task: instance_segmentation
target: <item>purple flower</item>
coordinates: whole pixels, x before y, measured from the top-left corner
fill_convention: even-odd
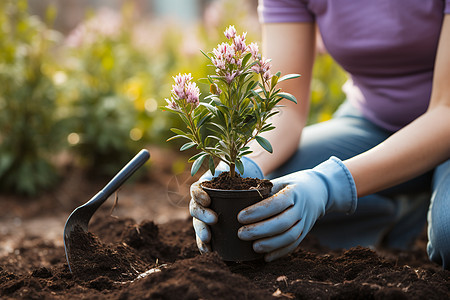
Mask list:
[[[193,104],[196,108],[199,104],[199,99],[200,93],[199,89],[195,83],[193,82],[189,82],[186,86],[186,99],[187,103],[190,103]]]
[[[171,110],[181,112],[181,110],[177,103],[172,99],[167,99],[166,97],[165,102],[166,100],[167,104],[165,107]]]
[[[261,65],[261,70],[260,72],[264,73],[270,70],[271,66],[270,61],[272,60],[268,59],[267,59],[263,57],[259,60],[260,67]]]
[[[174,85],[172,85],[172,93],[177,96],[175,97],[178,99],[182,99],[186,98],[185,94],[184,85],[176,84]]]
[[[263,57],[262,58],[258,60],[256,64],[250,69],[259,74],[263,74],[269,71],[271,67],[270,62],[272,60],[270,60]]]
[[[220,59],[212,59],[212,61],[215,67],[220,70],[225,70],[226,68],[226,62],[224,60]]]
[[[256,64],[252,66],[251,69],[252,71],[258,74],[261,73],[261,66],[258,64]]]
[[[233,40],[233,44],[236,52],[241,52],[245,51],[247,47],[245,43],[246,35],[248,33],[244,32],[243,34],[239,36],[235,36]]]
[[[238,71],[235,71],[231,73],[227,72],[225,75],[225,79],[229,85],[233,80],[239,73]]]
[[[263,74],[263,78],[266,82],[267,81],[272,77],[270,73],[270,71],[267,71]]]
[[[223,43],[219,44],[217,48],[213,49],[213,53],[216,59],[220,60],[224,60],[227,62],[225,63],[234,64],[235,62],[235,58],[234,58],[236,54],[234,48],[229,45],[230,44]],[[219,69],[223,69],[224,68],[218,67]],[[219,63],[217,64],[221,64],[223,63]]]
[[[234,26],[230,25],[225,31],[224,34],[227,39],[229,39],[229,40],[234,38],[236,34],[236,30]]]
[[[183,100],[187,103],[189,103],[197,107],[199,104],[199,99],[200,93],[199,89],[195,83],[190,81],[194,78],[192,78],[191,74],[179,74],[174,77],[173,76],[175,83],[172,87],[172,97],[170,100],[166,99],[166,101],[168,104],[167,108],[174,110],[180,110],[180,104]]]
[[[252,55],[253,59],[258,59],[259,57],[259,48],[257,44],[253,42],[252,43],[248,45],[248,50]]]
[[[173,77],[177,85],[184,86],[186,82],[188,82],[192,80],[193,79],[191,75],[191,73],[187,74],[183,74],[179,73],[179,74],[174,77]]]

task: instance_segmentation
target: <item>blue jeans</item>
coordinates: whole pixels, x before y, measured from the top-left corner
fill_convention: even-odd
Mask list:
[[[348,248],[358,245],[371,247],[376,246],[385,246],[402,249],[408,248],[422,231],[426,223],[428,210],[428,227],[429,237],[428,252],[431,259],[449,268],[450,259],[450,165],[447,161],[434,171],[428,173],[402,184],[375,194],[359,198],[357,208],[354,214],[348,215],[344,213],[330,213],[318,220],[311,232],[322,244],[332,248]],[[346,102],[338,109],[332,120],[308,126],[303,130],[301,142],[298,149],[290,159],[267,177],[274,178],[298,171],[311,168],[326,160],[332,155],[344,160],[359,154],[377,145],[389,137],[392,133],[381,128],[364,118],[361,113],[350,104]]]

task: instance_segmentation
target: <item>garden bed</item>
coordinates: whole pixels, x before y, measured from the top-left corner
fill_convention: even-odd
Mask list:
[[[79,259],[72,264],[74,274],[70,273],[65,257],[62,241],[62,233],[65,220],[75,204],[80,205],[96,192],[104,183],[99,180],[88,180],[84,174],[71,171],[58,189],[41,197],[35,201],[2,196],[0,207],[0,298],[53,299],[90,299],[94,298],[115,299],[307,299],[350,299],[447,299],[450,294],[450,272],[441,270],[439,266],[428,261],[425,249],[427,237],[423,234],[410,251],[376,250],[360,247],[344,250],[330,250],[322,246],[310,235],[295,252],[288,256],[271,263],[260,261],[241,263],[224,263],[216,254],[200,255],[196,247],[191,221],[187,215],[187,197],[176,198],[167,194],[176,190],[179,196],[185,194],[189,182],[181,184],[186,178],[174,178],[165,167],[156,167],[164,176],[147,175],[142,181],[127,184],[119,193],[119,202],[111,217],[110,211],[114,201],[109,200],[95,216],[90,225],[90,233],[81,237],[77,251]],[[174,182],[179,185],[176,189],[172,186]]]

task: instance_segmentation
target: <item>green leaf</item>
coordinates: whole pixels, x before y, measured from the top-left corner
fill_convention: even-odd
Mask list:
[[[249,99],[251,98],[247,98],[245,99],[240,103],[240,107],[239,108],[242,113],[243,113],[245,109],[247,109],[251,100]]]
[[[269,131],[275,129],[275,126],[269,126],[264,128],[260,131],[263,132]]]
[[[194,162],[191,169],[191,176],[194,176],[197,172],[201,166],[204,160],[207,155],[206,153],[203,153],[203,155],[197,158]]]
[[[297,102],[296,98],[292,95],[288,93],[282,92],[281,92],[276,95],[282,98],[286,99],[293,102],[297,104]]]
[[[218,141],[222,140],[220,138],[213,135],[209,135],[205,138],[204,143],[206,145],[211,145],[209,144],[213,143],[213,145],[217,144],[217,141]],[[216,142],[213,141],[211,140],[216,140]]]
[[[211,82],[212,81],[208,78],[200,78],[197,82],[203,84],[207,84],[208,86]]]
[[[217,95],[218,93],[218,89],[216,85],[214,84],[210,84],[210,93],[213,94]]]
[[[218,130],[219,128],[221,132],[225,134],[227,131],[222,125],[215,123],[211,122],[213,123],[209,123],[212,125],[218,128]]]
[[[262,97],[255,91],[252,90],[252,92],[255,98],[259,100],[261,103],[263,101]]]
[[[210,114],[205,115],[199,122],[198,121],[197,127],[201,127],[204,123],[210,120],[213,116]]]
[[[286,75],[281,77],[278,81],[279,82],[281,82],[285,80],[297,78],[301,76],[300,74],[288,74]]]
[[[271,79],[271,89],[273,89],[276,85],[278,82],[279,76],[275,75],[273,75]]]
[[[248,155],[254,152],[250,150],[246,151],[241,151],[239,154],[241,157],[247,155]]]
[[[209,157],[209,169],[212,175],[213,174],[214,176],[215,172],[215,166],[214,161],[211,155]]]
[[[238,170],[240,174],[244,174],[244,167],[242,161],[240,159],[236,159],[235,162],[236,167]]]
[[[175,128],[170,128],[170,130],[176,134],[181,135],[187,135],[187,133],[179,129]]]
[[[251,53],[249,53],[243,58],[242,62],[242,66],[245,66],[251,57]]]
[[[211,56],[210,58],[206,53],[201,50],[200,50],[202,54],[206,57],[212,62]]]
[[[181,146],[180,151],[183,151],[191,148],[197,144],[193,142],[188,142]]]
[[[270,153],[273,153],[273,150],[271,145],[269,141],[266,139],[260,136],[256,136],[255,138],[258,143],[267,151]]]
[[[190,162],[194,161],[203,155],[207,155],[207,153],[202,151],[203,152],[198,153],[194,155],[188,159],[188,162]]]
[[[189,138],[185,135],[177,135],[173,136],[167,139],[166,142],[179,138],[185,138],[191,140],[190,138]]]
[[[205,107],[210,111],[214,113],[216,109],[215,107],[208,103],[204,103],[202,102],[199,104]]]

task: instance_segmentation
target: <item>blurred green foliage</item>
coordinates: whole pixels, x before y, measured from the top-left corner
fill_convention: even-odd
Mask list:
[[[64,92],[61,96],[62,100],[66,103],[70,122],[69,142],[72,146],[72,150],[77,154],[83,167],[87,168],[91,174],[111,176],[146,144],[141,133],[135,128],[138,118],[138,110],[135,106],[140,99],[135,99],[129,90],[137,87],[124,87],[141,73],[146,71],[146,56],[131,45],[126,27],[117,25],[109,34],[91,25],[90,21],[101,22],[105,20],[87,20],[75,33],[63,53],[68,59],[64,62],[64,69],[59,74],[64,84]]]
[[[313,71],[313,77],[311,85],[311,103],[308,124],[312,124],[325,121],[331,119],[333,114],[339,106],[345,99],[345,95],[342,90],[342,86],[347,79],[347,76],[340,66],[336,64],[329,54],[319,54],[317,55]]]
[[[159,144],[165,147],[180,147],[175,143],[165,143],[170,134],[169,128],[180,126],[180,120],[170,113],[161,113],[158,107],[163,106],[173,83],[172,76],[176,74],[190,72],[194,78],[204,78],[210,72],[199,49],[212,49],[223,40],[223,30],[232,23],[238,31],[248,31],[248,40],[258,41],[260,35],[258,22],[249,1],[223,0],[211,2],[201,22],[195,26],[183,26],[175,23],[138,19],[133,6],[125,4],[120,12],[114,15],[109,12],[99,11],[89,13],[84,21],[67,38],[50,29],[52,21],[57,13],[52,6],[48,8],[45,22],[29,14],[26,0],[1,0],[0,5],[0,126],[0,192],[11,192],[33,195],[55,184],[58,176],[56,159],[60,153],[69,153],[79,165],[96,175],[113,176],[139,149],[151,144]],[[328,119],[344,97],[340,88],[346,76],[327,55],[320,55],[315,63],[310,123]],[[210,86],[200,84],[202,94],[207,95]]]
[[[51,155],[61,148],[61,135],[64,130],[63,120],[58,117],[58,106],[55,86],[51,78],[52,48],[58,39],[58,34],[54,31],[49,30],[38,18],[27,16],[27,2],[23,0],[13,1],[5,0],[0,2],[0,65],[0,191],[19,192],[27,194],[34,194],[39,190],[47,187],[54,183],[56,178],[56,172],[51,163]]]

